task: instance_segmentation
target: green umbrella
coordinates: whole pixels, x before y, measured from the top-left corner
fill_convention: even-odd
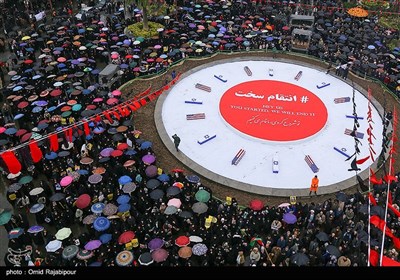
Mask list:
[[[61,116],[62,117],[64,117],[65,118],[70,116],[72,112],[70,111],[66,111],[62,113]]]
[[[138,37],[137,36],[136,41],[143,42],[145,39],[142,37]]]
[[[137,66],[137,62],[133,61],[135,62],[132,62],[128,65],[132,68],[134,67]]]
[[[0,225],[3,225],[8,223],[11,218],[12,214],[10,211],[5,211],[0,214]]]
[[[200,202],[207,202],[210,198],[210,193],[204,190],[199,190],[195,195],[196,200]]]
[[[70,228],[67,228],[65,227],[59,230],[58,231],[55,236],[58,240],[63,240],[67,238],[71,235],[72,232]]]
[[[78,111],[82,109],[82,105],[80,104],[76,104],[72,106],[72,111]]]
[[[27,175],[28,176],[23,176],[25,177],[20,178],[19,183],[23,185],[26,184],[30,183],[33,179],[31,176]]]

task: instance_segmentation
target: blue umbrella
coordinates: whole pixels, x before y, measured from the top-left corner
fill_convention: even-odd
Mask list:
[[[129,65],[127,64],[121,64],[120,67],[121,69],[125,69],[129,67]]]
[[[125,155],[129,155],[128,156],[137,154],[138,153],[134,150],[127,150],[125,153]]]
[[[97,231],[103,231],[109,228],[110,226],[110,222],[107,218],[103,217],[98,217],[93,223],[94,229]],[[104,243],[103,241],[102,243]]]
[[[24,229],[22,228],[17,228],[10,230],[8,234],[8,238],[10,239],[17,238],[23,234],[24,233]]]
[[[131,206],[130,204],[121,204],[120,206],[119,204],[118,211],[118,212],[122,213],[130,210]]]
[[[244,40],[243,45],[247,47],[248,46],[250,46],[250,42],[249,41],[245,41]]]
[[[25,115],[22,113],[17,114],[14,118],[14,120],[17,120],[23,117]]]
[[[366,48],[373,50],[371,49],[375,49],[375,46],[373,45],[370,45]]]
[[[98,134],[102,133],[106,130],[102,127],[96,127],[93,131],[93,133]]]
[[[140,145],[141,149],[146,149],[151,147],[152,146],[152,142],[148,141],[144,141],[141,145],[141,147]]]
[[[41,75],[35,75],[31,78],[34,80],[38,79],[42,77]]]
[[[59,68],[64,68],[67,66],[63,63],[60,63],[56,66]]]
[[[53,152],[49,153],[51,154],[45,154],[45,158],[49,160],[52,160],[58,157],[57,153]]]
[[[17,131],[17,129],[13,127],[6,129],[6,131],[4,133],[8,135],[12,135],[16,133]]]
[[[17,86],[13,88],[13,92],[19,91],[20,90],[24,88],[21,86]]]
[[[169,181],[170,178],[169,177],[167,174],[162,174],[158,176],[157,179],[162,182],[166,182]]]
[[[126,175],[122,176],[118,179],[119,184],[123,185],[125,184],[133,181],[132,178]]]
[[[297,218],[294,214],[290,213],[285,213],[283,216],[283,221],[284,221],[288,224],[293,224],[297,222]]]
[[[131,198],[129,195],[121,195],[117,198],[117,202],[120,204],[125,204],[129,202]]]
[[[40,232],[44,230],[44,227],[39,225],[33,225],[35,226],[31,226],[28,230],[29,233],[36,233]]]
[[[78,170],[78,173],[81,175],[88,175],[89,173],[89,171],[87,170],[82,169]]]
[[[96,203],[91,206],[91,211],[94,213],[101,213],[105,206],[105,204],[100,202]]]
[[[47,112],[51,112],[57,109],[57,107],[56,106],[52,106],[48,108],[47,111]]]
[[[200,182],[200,178],[196,175],[190,175],[186,176],[186,179],[191,183],[196,183]]]
[[[102,234],[99,238],[100,241],[104,244],[105,244],[112,240],[112,234]]]
[[[81,34],[85,33],[86,30],[82,28],[83,29],[78,29],[78,33]]]
[[[42,111],[43,107],[37,106],[33,108],[32,111],[33,113],[37,113],[41,111]]]
[[[266,41],[272,41],[275,39],[271,36],[267,36],[269,37],[266,37]]]

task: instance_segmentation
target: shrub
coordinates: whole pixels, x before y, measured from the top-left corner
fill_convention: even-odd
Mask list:
[[[128,26],[127,29],[131,32],[132,36],[137,37],[139,37],[150,38],[158,35],[158,33],[157,29],[161,28],[165,28],[164,27],[162,24],[154,22],[149,21],[148,23],[149,27],[149,30],[144,30],[143,27],[143,22],[139,22]]]

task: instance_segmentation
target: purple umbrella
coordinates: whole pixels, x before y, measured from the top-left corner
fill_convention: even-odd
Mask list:
[[[99,240],[92,240],[90,241],[83,247],[87,250],[94,250],[98,248],[102,245],[102,242]]]
[[[75,59],[70,62],[75,65],[76,65],[80,63],[80,61],[76,59]]]
[[[189,28],[195,28],[196,26],[197,25],[193,23],[189,23],[188,27],[189,25]]]
[[[89,177],[88,179],[89,183],[95,184],[99,183],[102,179],[102,176],[99,174],[94,174],[90,176]]]
[[[283,221],[287,223],[288,224],[293,224],[297,222],[297,219],[295,215],[291,213],[285,213],[283,216]]]
[[[123,41],[123,45],[124,44],[129,46],[131,44],[131,40],[126,39]]]
[[[164,245],[164,241],[162,239],[158,238],[155,238],[151,240],[148,244],[148,248],[151,250],[155,250],[159,249]]]
[[[107,148],[103,149],[100,153],[100,155],[104,157],[108,157],[110,156],[112,151],[114,151],[114,149],[109,147],[110,148]]]
[[[150,154],[146,155],[142,157],[142,161],[146,164],[150,164],[149,165],[155,162],[155,156]]]
[[[49,103],[48,102],[44,100],[38,100],[40,101],[36,101],[34,102],[36,106],[44,107],[45,106]]]
[[[149,165],[151,166],[148,166],[145,170],[146,175],[149,177],[155,177],[157,174],[157,167],[153,165]]]

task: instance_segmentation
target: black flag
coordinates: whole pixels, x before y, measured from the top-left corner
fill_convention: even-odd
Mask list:
[[[362,169],[358,168],[356,162],[357,158],[355,156],[353,160],[351,163],[351,169],[348,169],[348,171],[358,171]]]

